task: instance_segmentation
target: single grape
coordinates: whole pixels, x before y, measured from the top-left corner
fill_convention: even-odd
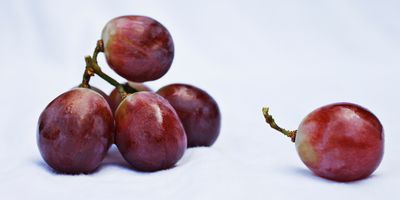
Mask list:
[[[112,141],[114,125],[112,113],[106,100],[99,94],[91,89],[81,88],[75,88],[60,95],[49,104],[41,114],[38,122],[37,139],[38,146],[41,154],[46,163],[55,170],[62,173],[88,173],[92,172],[98,167],[105,155]]]
[[[177,114],[168,101],[155,93],[147,92],[138,92],[129,95],[123,100],[115,112],[116,132],[115,143],[126,161],[130,163],[133,168],[142,171],[155,171],[169,168],[174,166],[178,160],[182,157],[187,146],[186,136],[182,125]]]
[[[151,91],[151,89],[147,86],[141,83],[132,82],[128,82],[123,84],[124,89],[128,94],[133,93],[140,91]],[[122,99],[120,94],[116,88],[114,88],[110,94],[110,103],[112,111],[115,112],[115,111],[120,103],[121,103]]]
[[[188,147],[203,146],[211,146],[216,140],[220,132],[221,116],[217,103],[208,93],[196,87],[186,84],[170,84],[158,90],[157,93],[167,99],[174,108],[179,116],[185,129],[187,135]]]
[[[315,110],[306,116],[301,123],[297,131],[292,139],[294,139],[297,151],[304,164],[312,171],[319,176],[336,181],[352,181],[365,178],[372,174],[379,165],[382,159],[384,150],[384,131],[380,122],[376,116],[366,109],[358,105],[349,103],[337,103],[321,107]]]
[[[151,18],[143,16],[120,16],[122,17],[115,18],[108,22],[102,32],[102,39],[104,43],[104,50],[107,62],[113,70],[121,76],[128,80],[136,82],[144,82],[158,79],[164,75],[169,69],[172,63],[174,55],[174,48],[173,41],[167,29],[162,24]]]

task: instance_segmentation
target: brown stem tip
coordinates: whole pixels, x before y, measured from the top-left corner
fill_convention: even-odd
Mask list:
[[[264,117],[266,121],[271,127],[272,128],[282,133],[288,137],[291,138],[292,142],[296,142],[295,141],[297,130],[294,130],[292,131],[282,128],[276,124],[276,123],[273,117],[269,113],[269,107],[263,107],[262,110]]]

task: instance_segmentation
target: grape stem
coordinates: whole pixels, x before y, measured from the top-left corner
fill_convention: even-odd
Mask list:
[[[96,74],[104,80],[116,87],[122,98],[122,99],[126,97],[128,95],[127,94],[123,86],[118,82],[114,79],[112,78],[102,71],[97,61],[97,57],[100,52],[104,52],[104,45],[102,40],[97,40],[97,44],[92,56],[86,56],[85,59],[86,65],[85,70],[83,76],[82,82],[79,86],[85,88],[90,88],[89,82],[92,76]]]
[[[263,107],[262,110],[264,116],[266,121],[271,127],[272,128],[282,133],[291,139],[292,142],[296,142],[295,141],[297,130],[290,131],[286,129],[282,128],[276,124],[276,123],[274,119],[269,113],[269,107]]]
[[[100,52],[104,52],[104,44],[103,40],[98,40],[92,57],[94,62],[97,64],[97,57]]]

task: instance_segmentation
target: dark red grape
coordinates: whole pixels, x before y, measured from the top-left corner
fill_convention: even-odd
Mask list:
[[[131,82],[126,82],[128,83],[124,83],[123,86],[125,90],[128,94],[140,91],[151,91],[151,89],[147,86],[141,83]],[[110,98],[111,106],[112,111],[115,112],[115,111],[120,103],[121,103],[122,99],[120,94],[116,88],[114,88],[110,94]]]
[[[182,125],[177,114],[167,100],[156,94],[149,92],[139,92],[129,95],[122,101],[115,113],[116,131],[116,145],[125,159],[136,169],[142,171],[155,171],[168,168],[173,167],[180,158],[182,157],[187,146],[186,136]]]
[[[102,37],[104,44],[104,50],[107,62],[113,70],[121,76],[130,81],[139,82],[149,81],[158,79],[164,75],[170,68],[174,55],[174,47],[172,39],[169,32],[162,24],[151,18],[143,16],[120,16],[122,17],[115,18],[108,22],[103,30]]]
[[[216,101],[206,92],[196,87],[185,84],[172,84],[159,89],[157,93],[167,99],[177,112],[181,120],[186,132],[188,141],[188,147],[203,146],[211,146],[216,140],[219,134],[221,121],[221,115]]]
[[[301,159],[309,169],[310,169],[316,174],[322,177],[338,181],[351,181],[361,179],[367,177],[374,172],[382,160],[384,149],[384,133],[382,125],[376,116],[366,109],[358,105],[347,103],[336,103],[319,108],[307,115],[300,125],[297,132],[295,139],[296,148]]]
[[[111,110],[106,100],[99,94],[90,89],[82,88],[76,88],[60,95],[49,104],[41,114],[38,123],[37,140],[39,149],[42,156],[48,165],[57,171],[63,173],[88,173],[92,172],[98,167],[105,155],[112,141],[113,128],[114,122]]]

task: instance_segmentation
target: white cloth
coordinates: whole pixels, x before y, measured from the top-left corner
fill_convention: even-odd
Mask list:
[[[224,0],[180,1],[176,0],[162,1],[88,1],[14,0],[0,2],[0,70],[0,199],[204,199],[394,199],[397,194],[400,176],[399,94],[400,54],[400,1],[264,1],[260,0],[232,1]],[[180,82],[193,84],[209,92],[219,103],[223,118],[220,137],[214,147],[189,149],[174,169],[152,173],[141,173],[126,168],[115,147],[95,174],[72,176],[52,173],[41,158],[36,145],[36,131],[38,116],[47,104],[58,95],[79,84],[84,68],[84,56],[91,54],[105,24],[111,18],[126,14],[148,15],[165,24],[173,36],[176,52],[171,70],[160,80],[148,83],[155,90],[168,83]],[[351,183],[336,183],[314,176],[301,162],[291,141],[265,125],[260,108],[265,105],[269,106],[278,123],[290,129],[295,129],[303,118],[316,107],[339,101],[348,101],[364,105],[379,117],[385,129],[386,142],[384,159],[377,171],[368,179]],[[92,83],[107,92],[113,89],[97,77],[93,77]],[[100,61],[104,71],[122,81],[106,64],[101,54]]]

